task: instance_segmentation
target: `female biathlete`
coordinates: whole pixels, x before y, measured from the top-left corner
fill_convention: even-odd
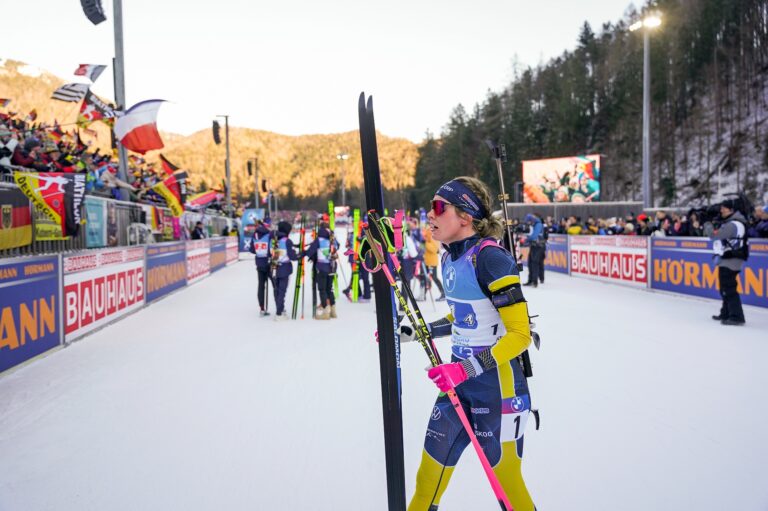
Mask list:
[[[487,457],[515,511],[531,511],[535,509],[521,474],[524,429],[530,412],[530,400],[526,381],[519,357],[531,343],[529,318],[515,261],[511,255],[496,242],[502,235],[503,224],[491,215],[491,193],[481,181],[468,177],[459,177],[442,185],[435,195],[428,218],[434,239],[440,241],[447,251],[443,259],[442,274],[450,315],[429,325],[433,337],[452,336],[452,361],[430,369],[428,375],[443,392],[454,387]],[[441,393],[436,402],[428,424],[423,455],[417,475],[415,492],[407,511],[435,511],[461,454],[470,441],[447,396]],[[400,329],[401,342],[413,341],[414,333],[410,326],[402,325]]]

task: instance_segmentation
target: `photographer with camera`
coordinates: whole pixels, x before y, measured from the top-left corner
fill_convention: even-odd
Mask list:
[[[535,215],[530,213],[525,216],[525,221],[531,225],[531,231],[528,235],[524,244],[529,247],[528,266],[528,281],[522,285],[537,287],[540,280],[543,284],[544,278],[544,263],[546,247],[546,239],[542,221]]]
[[[722,222],[718,229],[711,223],[704,224],[704,234],[714,240],[713,247],[718,268],[718,276],[720,293],[722,297],[722,307],[719,315],[712,316],[714,320],[719,320],[724,325],[732,325],[737,326],[746,324],[741,302],[737,287],[737,277],[749,255],[749,251],[746,236],[747,221],[742,213],[737,210],[736,201],[728,198],[720,204],[720,218]]]

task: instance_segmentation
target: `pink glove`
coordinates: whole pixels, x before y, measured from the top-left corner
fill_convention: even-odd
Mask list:
[[[446,392],[467,380],[468,376],[465,370],[460,363],[447,363],[428,369],[428,377],[433,381],[442,392]]]

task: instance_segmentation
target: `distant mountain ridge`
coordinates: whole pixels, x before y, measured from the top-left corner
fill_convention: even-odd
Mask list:
[[[363,186],[359,136],[356,130],[344,133],[289,136],[262,130],[230,126],[231,173],[233,194],[247,200],[254,195],[255,177],[249,177],[246,168],[248,159],[258,158],[259,164],[259,179],[266,179],[280,197],[281,206],[297,208],[308,203],[317,208],[328,198],[337,198],[343,174],[349,202],[363,207],[361,190]],[[12,99],[5,111],[11,110],[23,116],[35,108],[38,114],[38,122],[52,123],[55,119],[66,129],[73,129],[80,103],[68,103],[50,99],[52,92],[67,81],[38,68],[18,61],[2,59],[0,63],[0,98]],[[214,143],[210,129],[204,129],[187,136],[162,131],[165,148],[161,151],[168,159],[188,172],[193,185],[202,188],[220,187],[225,176],[225,147]],[[378,134],[379,154],[383,186],[390,192],[404,198],[406,189],[413,187],[418,151],[417,145],[406,139],[388,137]],[[99,133],[96,139],[83,134],[84,139],[105,151],[109,149],[110,138],[109,127],[98,122],[90,126]],[[147,154],[148,161],[158,160],[158,151]],[[336,159],[339,153],[349,154],[346,160]]]

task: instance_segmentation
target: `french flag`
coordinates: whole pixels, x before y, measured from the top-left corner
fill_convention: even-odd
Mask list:
[[[158,110],[164,100],[146,100],[134,105],[116,120],[114,128],[115,134],[126,149],[143,154],[151,150],[162,149],[164,145],[157,129],[156,122]]]

